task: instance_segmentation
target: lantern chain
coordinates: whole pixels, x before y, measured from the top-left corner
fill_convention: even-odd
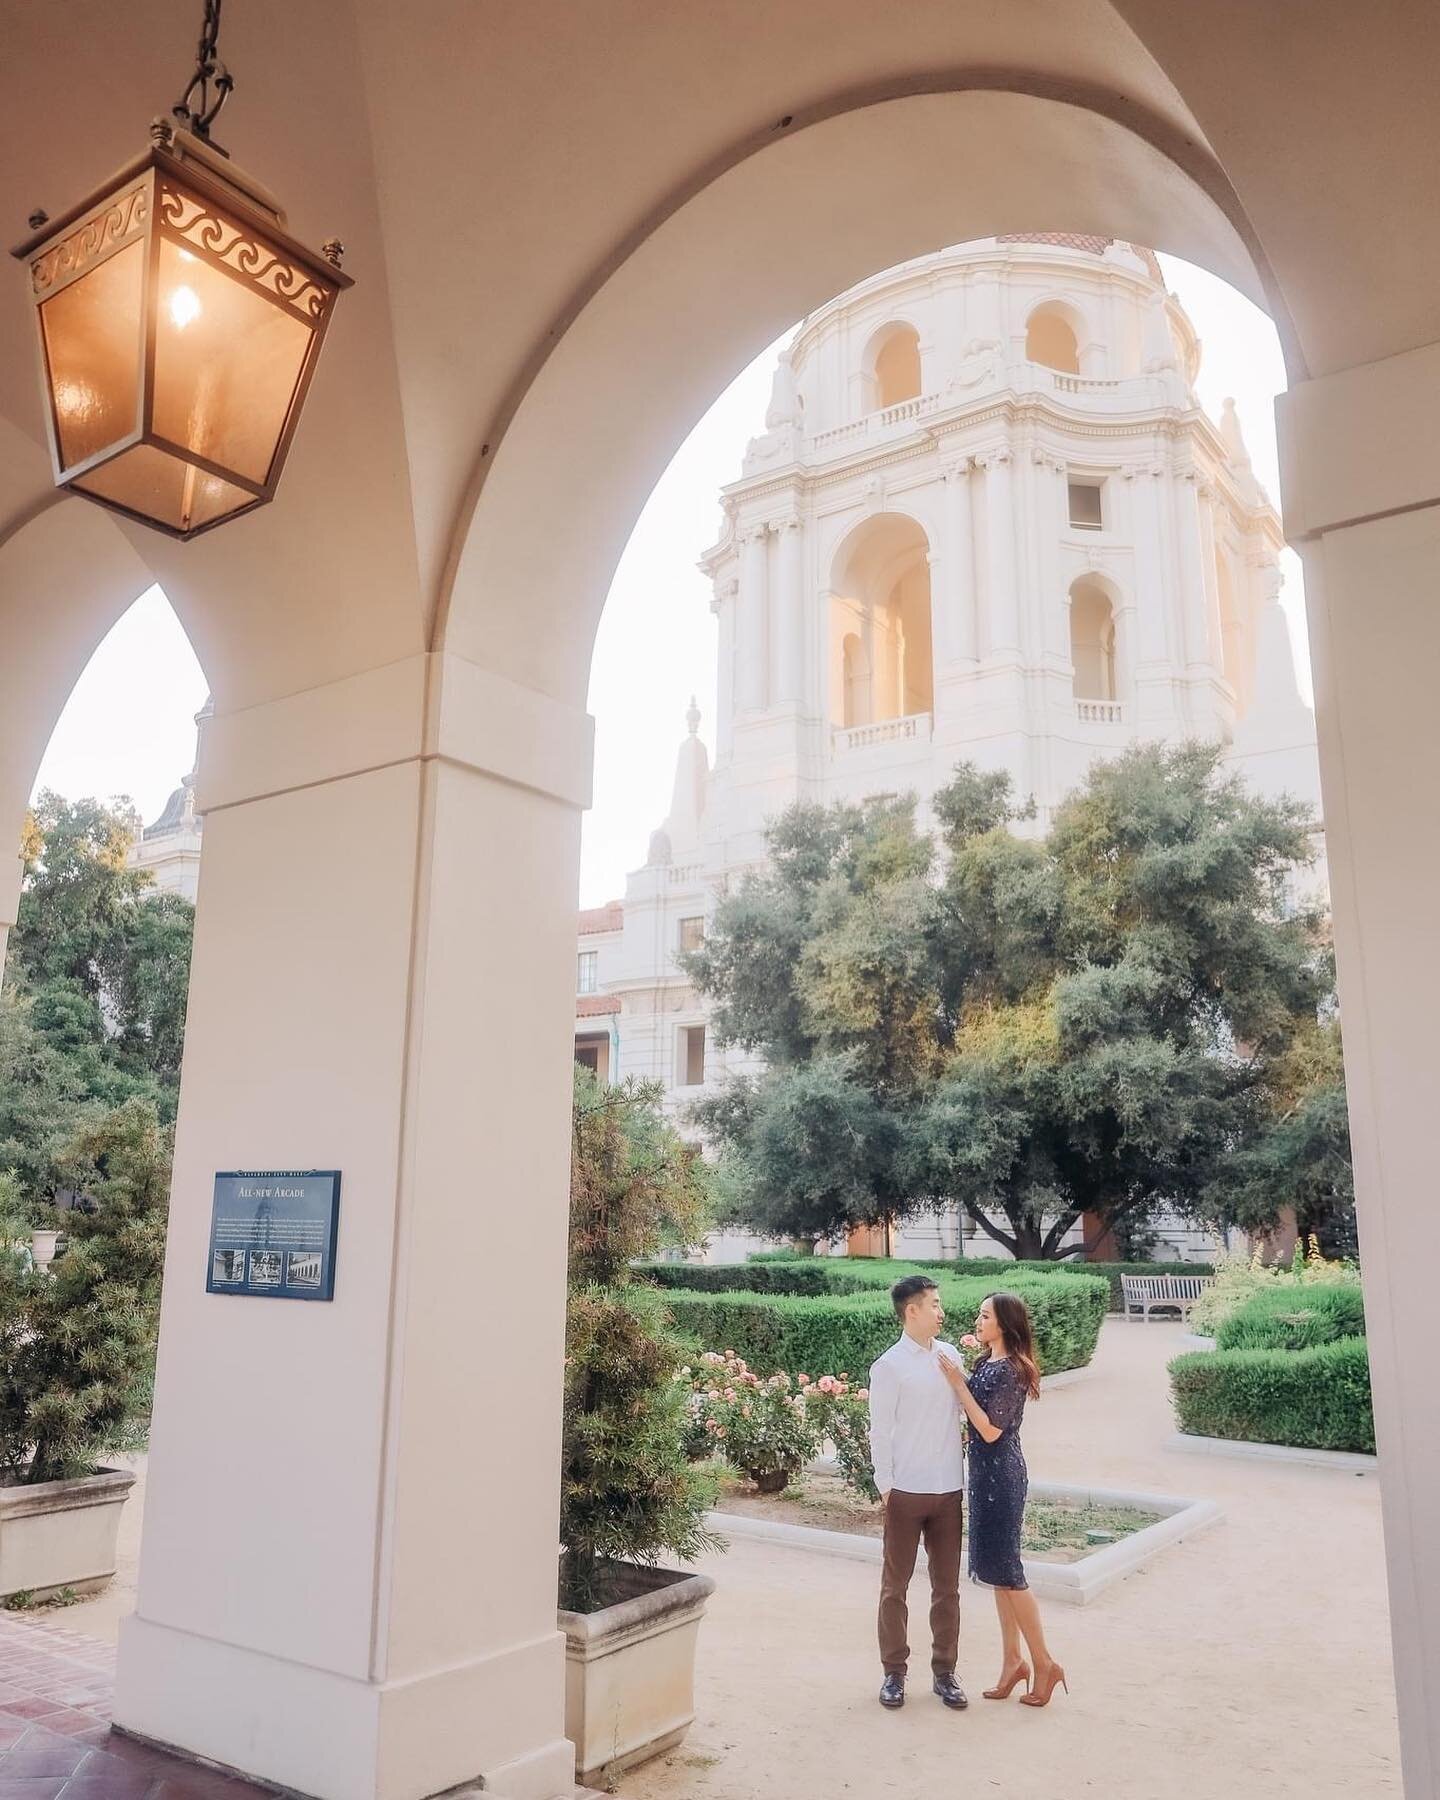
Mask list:
[[[218,41],[222,0],[204,0],[204,17],[195,70],[187,89],[172,110],[174,117],[197,136],[209,142],[211,126],[234,88],[234,79],[218,56]]]

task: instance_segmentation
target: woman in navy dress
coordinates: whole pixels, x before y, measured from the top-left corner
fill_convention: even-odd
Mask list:
[[[1039,1382],[1029,1310],[1018,1295],[998,1291],[983,1301],[973,1332],[984,1352],[969,1375],[948,1359],[942,1365],[968,1419],[968,1508],[969,1570],[972,1580],[993,1588],[1002,1637],[1002,1669],[997,1686],[983,1691],[986,1699],[1005,1699],[1022,1680],[1028,1688],[1021,1704],[1046,1706],[1056,1686],[1065,1684],[1065,1672],[1048,1651],[1037,1605],[1024,1576],[1021,1541],[1028,1476],[1019,1434],[1027,1398],[1038,1398]],[[1028,1664],[1022,1652],[1022,1638],[1031,1655]]]

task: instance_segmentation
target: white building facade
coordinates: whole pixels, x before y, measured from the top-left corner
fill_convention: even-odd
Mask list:
[[[1009,772],[1039,831],[1094,761],[1141,741],[1217,740],[1253,787],[1320,805],[1313,716],[1299,692],[1280,594],[1281,521],[1253,475],[1232,403],[1212,422],[1193,394],[1201,346],[1151,252],[1104,238],[1057,234],[981,240],[908,263],[866,281],[808,317],[779,361],[764,435],[749,444],[740,478],[724,490],[722,538],[703,557],[719,625],[715,768],[709,768],[693,700],[669,813],[620,901],[581,916],[577,968],[577,1054],[611,1080],[634,1074],[662,1081],[676,1109],[747,1060],[710,1042],[706,1007],[677,964],[730,883],[763,860],[765,825],[788,805],[913,792],[923,827],[930,799],[962,760]],[[907,1228],[896,1247],[912,1254],[956,1254],[961,1236],[955,1219]]]
[[[171,794],[159,817],[143,828],[127,856],[127,867],[149,873],[153,885],[149,892],[157,895],[174,894],[193,904],[197,901],[202,844],[203,821],[195,807],[196,769],[192,769]],[[209,696],[195,720],[198,729],[213,712],[213,706]]]

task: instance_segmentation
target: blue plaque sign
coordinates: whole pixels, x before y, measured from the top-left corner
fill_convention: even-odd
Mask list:
[[[322,1301],[332,1300],[338,1225],[340,1171],[236,1171],[216,1173],[206,1288],[211,1293]]]

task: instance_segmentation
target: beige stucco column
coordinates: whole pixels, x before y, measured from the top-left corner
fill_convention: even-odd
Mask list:
[[[0,856],[0,977],[3,977],[10,929],[16,924],[23,873],[23,863],[19,857]]]
[[[1434,1371],[1434,1110],[1440,1078],[1435,1022],[1440,1015],[1440,961],[1435,954],[1435,897],[1440,888],[1440,736],[1434,701],[1440,637],[1440,343],[1300,385],[1279,401],[1287,533],[1304,557],[1372,1376],[1374,1387],[1405,1792],[1413,1800],[1440,1794],[1440,1540],[1432,1510],[1440,1487],[1440,1390]]]
[[[413,1800],[481,1776],[488,1791],[538,1800],[570,1791],[574,1766],[562,1735],[563,1649],[555,1624],[573,951],[580,812],[587,799],[591,733],[585,716],[452,657],[422,657],[210,722],[198,782],[206,824],[163,1306],[155,1416],[137,1612],[122,1634],[115,1719],[136,1732],[326,1800]],[[214,1173],[231,1168],[342,1170],[335,1299],[329,1304],[206,1295],[205,1266]]]

